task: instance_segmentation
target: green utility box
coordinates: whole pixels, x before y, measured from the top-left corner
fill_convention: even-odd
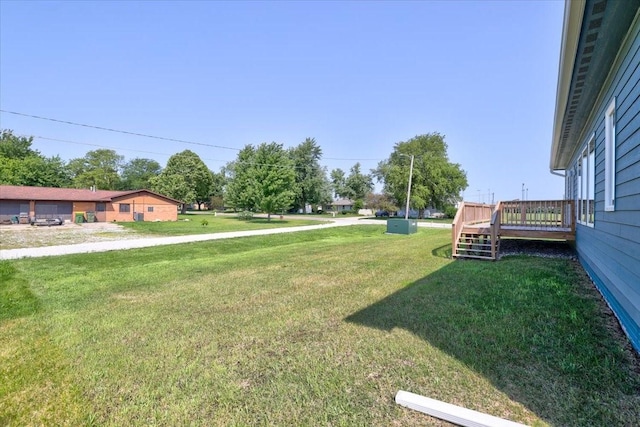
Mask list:
[[[387,220],[387,233],[400,234],[412,234],[417,233],[417,220],[413,219],[400,219],[395,218]]]
[[[75,223],[78,224],[84,223],[84,212],[76,212],[75,215]]]

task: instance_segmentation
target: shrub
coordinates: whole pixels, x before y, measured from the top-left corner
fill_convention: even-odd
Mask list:
[[[208,220],[206,219],[202,219],[201,224],[203,226],[208,226]]]
[[[253,212],[245,210],[239,213],[238,214],[238,218],[242,220],[251,220],[253,217]]]
[[[446,206],[444,210],[445,216],[452,219],[454,218],[457,212],[457,208],[454,206]]]

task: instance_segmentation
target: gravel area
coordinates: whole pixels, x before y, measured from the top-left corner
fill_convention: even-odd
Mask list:
[[[90,223],[80,224],[68,223],[61,226],[2,225],[0,225],[0,249],[28,248],[85,243],[144,238],[146,237],[114,223]]]
[[[525,240],[521,239],[500,239],[499,259],[505,256],[524,255],[530,255],[549,258],[560,258],[576,260],[577,256],[575,251],[572,245],[566,242],[562,241]]]

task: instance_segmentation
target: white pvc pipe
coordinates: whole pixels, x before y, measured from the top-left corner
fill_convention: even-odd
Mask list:
[[[483,413],[422,396],[412,393],[400,390],[396,395],[395,400],[397,404],[401,405],[450,422],[461,426],[470,427],[526,427],[525,425],[500,418]]]

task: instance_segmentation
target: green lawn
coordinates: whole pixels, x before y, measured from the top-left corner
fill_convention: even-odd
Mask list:
[[[287,227],[322,224],[321,220],[311,220],[302,218],[280,220],[278,215],[272,215],[271,221],[264,218],[256,217],[250,220],[242,220],[234,215],[194,214],[179,214],[178,221],[168,222],[123,222],[118,224],[142,234],[152,234],[168,236],[173,235],[183,235],[213,233]]]
[[[530,425],[635,425],[640,417],[640,375],[629,348],[612,333],[611,320],[592,288],[583,286],[584,273],[570,260],[509,257],[497,262],[450,261],[450,230],[422,229],[414,235],[385,235],[383,224],[123,251],[1,262],[0,272],[0,425],[314,425],[441,425],[428,416],[395,405],[394,395],[400,388]]]

